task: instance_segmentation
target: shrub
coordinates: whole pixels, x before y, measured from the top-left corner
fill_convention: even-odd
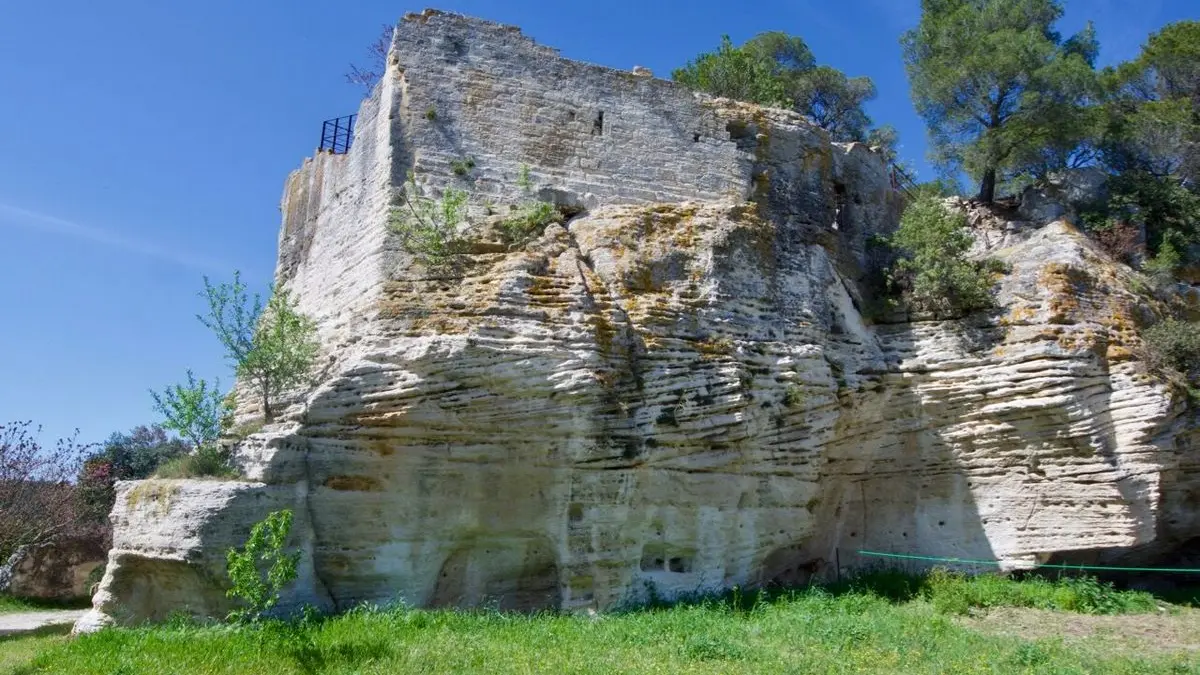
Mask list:
[[[1175,282],[1175,275],[1177,271],[1183,264],[1183,260],[1178,250],[1169,240],[1164,240],[1159,247],[1157,255],[1146,260],[1142,266],[1142,271],[1148,275],[1156,288],[1164,288]]]
[[[1173,248],[1179,264],[1185,262],[1179,252],[1196,243],[1200,243],[1200,196],[1173,177],[1160,177],[1141,171],[1128,171],[1115,176],[1109,181],[1110,193],[1107,200],[1090,206],[1080,214],[1085,224],[1104,244],[1104,232],[1122,225],[1134,230],[1140,227],[1145,229],[1147,249],[1157,256],[1162,255],[1168,247]],[[1173,275],[1174,268],[1168,272]]]
[[[422,196],[414,175],[410,173],[404,192],[402,205],[393,209],[389,221],[389,228],[400,237],[402,247],[424,264],[431,267],[442,267],[455,262],[458,256],[465,251],[466,243],[458,232],[459,226],[466,220],[468,195],[465,191],[447,187],[440,199],[433,199]]]
[[[169,460],[159,466],[154,475],[158,478],[171,479],[200,478],[237,478],[240,474],[232,464],[230,454],[219,446],[212,444],[197,447],[191,454],[179,456]]]
[[[241,623],[257,621],[278,603],[281,590],[296,578],[300,552],[284,553],[293,520],[293,513],[289,510],[271,512],[264,520],[254,525],[243,547],[228,550],[226,555],[227,573],[233,586],[227,591],[228,597],[241,601],[243,606],[229,613],[228,620]],[[266,566],[265,574],[260,568]]]
[[[227,434],[236,440],[241,441],[254,434],[261,432],[265,425],[262,420],[254,420],[236,426],[228,430]]]
[[[451,161],[450,164],[452,171],[455,175],[460,177],[468,175],[475,166],[475,160],[469,157],[464,159],[456,159]]]
[[[899,229],[888,241],[899,256],[888,272],[889,284],[893,290],[898,289],[905,304],[914,310],[931,313],[936,316],[955,315],[992,307],[994,303],[992,274],[1003,267],[995,260],[973,261],[965,257],[973,241],[966,229],[966,217],[963,213],[949,211],[939,198],[927,195],[919,198],[905,209]]]
[[[1102,249],[1115,259],[1126,264],[1132,264],[1134,255],[1138,252],[1140,245],[1140,234],[1137,227],[1125,221],[1106,221],[1092,230],[1092,234]]]
[[[1130,591],[1119,591],[1109,584],[1090,577],[1071,577],[1055,580],[1033,577],[1018,581],[1006,577],[990,574],[971,576],[936,568],[925,580],[922,595],[931,602],[937,611],[948,614],[966,614],[973,608],[1016,607],[1027,607],[1092,614],[1112,614],[1150,612],[1156,609],[1154,598],[1149,593]]]
[[[1194,322],[1168,318],[1157,323],[1146,330],[1143,335],[1145,346],[1145,359],[1148,366],[1159,371],[1169,369],[1177,371],[1190,378],[1195,378],[1200,372],[1200,325]]]
[[[527,194],[532,190],[532,184],[530,168],[528,164],[522,164],[520,168],[517,181],[517,185]]]
[[[542,201],[532,201],[518,207],[513,214],[501,221],[500,226],[504,241],[511,245],[524,245],[541,234],[550,223],[562,223],[563,215],[554,204]]]
[[[804,388],[797,384],[793,383],[788,385],[785,391],[784,396],[782,401],[785,407],[792,408],[803,405],[807,397]]]

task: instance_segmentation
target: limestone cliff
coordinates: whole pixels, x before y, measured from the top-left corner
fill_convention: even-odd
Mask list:
[[[223,552],[271,509],[294,508],[302,574],[286,601],[342,610],[365,600],[510,608],[609,608],[641,597],[650,585],[662,596],[728,586],[802,581],[831,572],[836,550],[867,549],[1002,560],[1006,567],[1031,567],[1053,555],[1150,556],[1200,532],[1200,471],[1182,398],[1138,365],[1136,326],[1152,308],[1130,288],[1131,271],[1109,260],[1067,222],[1033,223],[977,216],[977,252],[1004,259],[1012,271],[997,280],[1000,311],[954,320],[872,324],[860,312],[870,237],[895,228],[901,203],[881,158],[862,145],[837,145],[796,114],[708,98],[665,81],[566,60],[507,26],[428,11],[399,23],[386,76],[359,112],[357,137],[349,154],[313,156],[286,181],[277,278],[319,324],[324,353],[312,388],[296,392],[281,419],[238,445],[238,457],[250,482],[154,481],[120,485],[110,563],[87,625],[161,617],[178,608],[211,615],[224,611]],[[429,269],[412,259],[386,225],[409,170],[431,196],[452,185],[471,193],[470,253],[456,270]],[[487,214],[521,202],[528,190],[574,215],[520,248],[502,245]],[[464,157],[474,161],[466,176],[451,170]]]

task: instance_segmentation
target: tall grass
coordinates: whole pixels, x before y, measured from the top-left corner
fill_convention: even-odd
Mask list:
[[[733,593],[669,607],[652,607],[601,616],[538,615],[364,607],[333,618],[308,617],[291,623],[271,622],[248,628],[175,622],[157,627],[108,631],[54,644],[14,672],[21,674],[188,674],[477,672],[482,673],[1133,673],[1200,673],[1200,663],[1183,655],[1148,655],[1136,657],[1108,649],[1104,642],[1031,641],[974,632],[952,616],[971,607],[992,607],[1006,604],[1076,611],[1109,612],[1145,611],[1153,607],[1144,594],[1122,592],[1094,582],[973,579],[942,573],[923,578],[875,574],[833,588],[774,593]]]
[[[929,602],[936,611],[946,614],[967,614],[970,610],[1000,607],[1022,607],[1092,614],[1118,614],[1155,612],[1160,604],[1153,595],[1140,591],[1119,590],[1111,584],[1086,576],[1051,579],[1033,576],[1020,580],[997,575],[970,576],[936,568],[925,577],[893,572],[879,572],[865,575],[838,586],[834,590],[855,590],[899,601],[922,599]]]

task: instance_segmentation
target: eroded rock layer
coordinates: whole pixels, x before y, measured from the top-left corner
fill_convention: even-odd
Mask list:
[[[977,251],[1006,261],[1011,272],[997,276],[998,311],[955,320],[869,321],[862,283],[872,236],[895,228],[901,201],[882,159],[864,146],[835,144],[796,114],[706,98],[664,81],[565,60],[509,27],[428,11],[399,23],[386,77],[360,111],[357,139],[348,155],[317,154],[287,180],[277,278],[319,322],[324,352],[312,388],[296,392],[282,418],[237,446],[249,483],[158,481],[122,486],[115,515],[114,548],[90,623],[160,617],[177,608],[215,615],[228,609],[222,578],[223,552],[272,508],[293,508],[302,574],[285,601],[343,609],[363,601],[512,608],[608,608],[645,597],[741,585],[801,582],[860,562],[856,549],[995,560],[1025,568],[1063,551],[1115,557],[1196,536],[1197,469],[1181,399],[1138,364],[1136,328],[1150,306],[1130,289],[1130,271],[1109,260],[1068,224],[976,219]],[[386,224],[409,170],[430,197],[453,185],[471,194],[470,252],[448,269],[414,261]],[[572,217],[521,246],[503,245],[495,215],[532,198],[555,202]],[[464,157],[474,165],[460,176],[451,165]],[[250,396],[241,418],[254,419]]]

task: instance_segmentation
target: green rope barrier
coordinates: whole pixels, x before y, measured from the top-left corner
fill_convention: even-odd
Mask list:
[[[1181,573],[1200,574],[1200,569],[1158,568],[1125,567],[1085,565],[1045,564],[1037,565],[1037,569],[1095,570],[1108,571]],[[922,556],[858,550],[858,554],[868,556],[951,563],[964,564],[975,564],[999,566],[1001,562],[994,560],[978,560],[955,558]]]

